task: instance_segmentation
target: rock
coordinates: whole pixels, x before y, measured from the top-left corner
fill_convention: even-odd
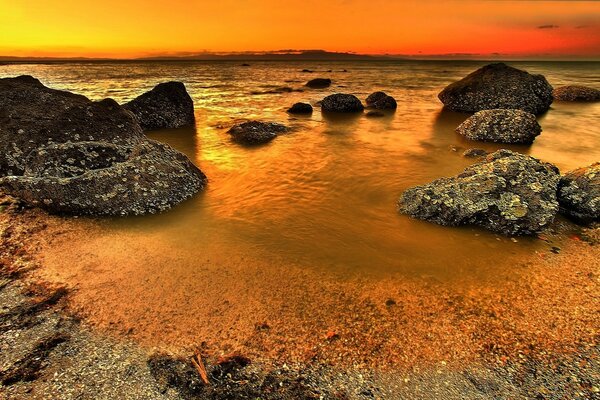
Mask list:
[[[242,63],[241,66],[245,67],[249,67],[251,65],[247,63]]]
[[[133,112],[144,130],[150,130],[170,128],[177,128],[185,126],[193,125],[195,121],[193,102],[182,82],[168,82],[159,84],[151,90],[141,95],[123,106]]]
[[[297,89],[290,87],[286,86],[283,86],[279,87],[273,87],[273,88],[261,91],[252,91],[251,93],[252,95],[273,94],[278,94],[296,92],[303,92],[303,90],[301,89]]]
[[[403,193],[398,203],[400,211],[413,217],[449,226],[472,224],[481,226],[492,231],[508,235],[532,234],[540,231],[552,222],[558,210],[558,204],[556,193],[560,176],[557,168],[548,163],[542,162],[532,157],[506,150],[499,150],[489,155],[482,161],[470,166],[457,176],[439,179],[425,185],[413,187]]]
[[[386,115],[382,112],[380,111],[376,111],[370,110],[372,111],[368,111],[366,114],[367,117],[372,118],[384,117]]]
[[[577,169],[566,174],[560,180],[558,190],[558,197],[561,213],[569,216],[581,222],[590,222],[600,220],[600,161],[589,166]]]
[[[438,96],[444,105],[452,111],[465,112],[475,112],[488,109],[519,109],[538,115],[548,110],[553,100],[552,93],[553,88],[542,75],[533,75],[521,70],[508,66],[503,63],[495,63],[484,66],[462,79],[447,86]]]
[[[306,86],[312,88],[317,89],[326,88],[330,86],[332,82],[331,79],[325,78],[315,78],[306,83]]]
[[[504,143],[525,144],[531,144],[542,130],[536,119],[535,115],[521,110],[503,109],[481,110],[463,122],[455,131],[471,140],[487,141]]]
[[[150,140],[145,140],[135,146],[129,147],[97,142],[86,142],[55,144],[39,147],[28,156],[28,168],[22,176],[7,176],[0,179],[0,188],[31,205],[43,208],[50,212],[80,215],[137,215],[160,212],[168,209],[191,196],[203,188],[206,183],[206,176],[189,161],[187,157],[166,145]]]
[[[133,114],[110,99],[93,102],[82,96],[47,88],[32,77],[0,79],[0,145],[3,151],[0,155],[0,189],[30,205],[42,207],[50,212],[87,215],[126,215],[152,213],[164,210],[191,196],[204,187],[207,177],[182,154],[165,145],[147,139]]]
[[[371,94],[367,97],[366,102],[368,107],[376,109],[385,110],[396,110],[397,106],[396,100],[392,97],[381,91],[379,91]]]
[[[593,88],[584,86],[572,85],[564,86],[555,89],[553,93],[554,98],[559,101],[586,102],[593,102],[600,101],[600,90]]]
[[[321,101],[321,107],[323,112],[339,112],[344,113],[361,112],[365,109],[361,102],[356,96],[349,94],[337,94],[333,94],[326,97]]]
[[[313,108],[310,104],[306,103],[298,102],[288,109],[287,112],[293,114],[310,114],[313,112]]]
[[[300,72],[307,73],[312,73],[313,71],[309,69],[304,69]]]
[[[485,150],[477,148],[472,148],[464,151],[462,155],[465,157],[471,158],[482,157],[487,155],[488,154]]]
[[[231,134],[233,140],[239,143],[251,145],[265,143],[271,141],[281,133],[285,132],[289,129],[282,124],[276,123],[269,123],[257,121],[249,121],[239,124],[238,124],[229,129],[228,133]]]

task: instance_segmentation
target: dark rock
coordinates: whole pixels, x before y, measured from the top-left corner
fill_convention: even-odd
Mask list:
[[[301,89],[297,89],[290,87],[286,86],[282,86],[280,87],[274,87],[274,88],[261,91],[253,91],[250,93],[254,95],[267,94],[279,94],[284,93],[299,92],[303,92],[303,90]]]
[[[479,225],[492,231],[508,235],[532,234],[540,231],[552,222],[558,210],[558,204],[556,193],[560,176],[556,167],[531,157],[506,150],[499,150],[487,156],[486,159],[467,168],[460,174],[454,177],[438,179],[428,184],[411,188],[404,192],[399,201],[399,211],[414,217],[443,225],[454,226],[469,224]]]
[[[364,107],[361,102],[356,96],[349,94],[341,94],[333,94],[326,97],[321,101],[321,107],[323,112],[339,112],[343,113],[360,112],[364,111]]]
[[[392,97],[381,91],[373,93],[367,97],[366,102],[368,107],[376,109],[385,110],[396,110],[397,106],[396,100]]]
[[[300,72],[307,73],[312,73],[313,71],[309,69],[304,69]]]
[[[481,110],[502,108],[509,109],[519,109],[538,115],[548,110],[553,100],[552,93],[553,88],[542,75],[532,75],[526,72],[506,65],[501,62],[484,66],[462,79],[446,87],[438,96],[444,105],[452,111],[465,112],[476,112]]]
[[[330,86],[332,82],[331,79],[325,78],[315,78],[306,83],[306,86],[312,88],[317,89],[326,88]]]
[[[460,134],[471,140],[487,141],[504,143],[525,144],[531,144],[542,130],[536,119],[535,115],[521,110],[498,109],[480,111],[476,113],[463,122],[455,131]]]
[[[366,114],[367,117],[372,118],[384,117],[386,115],[382,112],[380,111],[375,111],[371,110],[373,111],[368,111]]]
[[[125,108],[133,112],[144,130],[150,130],[170,128],[176,128],[191,125],[195,122],[193,102],[182,82],[168,82],[159,84],[151,90],[124,105]]]
[[[468,149],[463,152],[463,156],[466,157],[473,158],[486,156],[488,154],[485,150],[477,148],[470,148],[472,149]]]
[[[574,85],[570,85],[568,86],[563,86],[555,89],[553,93],[554,98],[559,101],[584,102],[593,102],[600,101],[600,90],[594,88],[582,86]]]
[[[247,63],[242,63],[241,66],[245,67],[249,67],[251,65]]]
[[[285,132],[289,129],[282,124],[274,123],[269,123],[257,121],[248,121],[234,126],[227,132],[231,135],[233,140],[239,143],[252,145],[265,143],[271,141],[281,133]]]
[[[287,112],[293,114],[310,114],[314,111],[311,105],[307,103],[298,102],[288,109]]]
[[[600,220],[600,161],[589,166],[577,169],[566,174],[560,179],[558,191],[558,197],[561,213],[562,213],[582,222],[590,222]]]

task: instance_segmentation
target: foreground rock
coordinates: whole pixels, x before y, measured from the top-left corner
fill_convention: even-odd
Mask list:
[[[185,126],[193,125],[195,120],[193,102],[182,82],[168,82],[159,84],[150,91],[143,94],[123,106],[133,112],[144,130],[150,130],[172,128],[177,128]]]
[[[553,93],[554,98],[559,101],[586,102],[593,102],[600,101],[600,90],[593,88],[584,86],[572,85],[567,86],[563,86],[555,89]]]
[[[460,134],[471,140],[487,141],[503,143],[524,144],[531,144],[542,130],[536,119],[535,115],[521,110],[501,109],[479,111],[463,122],[455,131]]]
[[[577,169],[568,173],[561,178],[559,183],[558,196],[560,207],[562,213],[582,222],[590,222],[600,220],[600,161],[589,166]]]
[[[327,78],[316,78],[311,80],[306,83],[306,86],[310,88],[319,89],[326,88],[330,86],[332,82],[331,79]]]
[[[438,179],[428,184],[411,188],[404,192],[399,201],[399,211],[412,217],[450,226],[473,224],[507,235],[517,235],[532,234],[540,231],[552,222],[558,210],[558,204],[556,193],[560,176],[556,167],[531,157],[506,150],[500,150],[487,156],[484,160],[469,167],[460,174],[454,177]]]
[[[285,132],[289,129],[281,124],[256,121],[249,121],[233,126],[228,132],[234,141],[244,144],[252,145],[266,143],[272,140],[280,134]]]
[[[47,88],[33,77],[0,79],[0,146],[3,151],[0,155],[0,189],[33,206],[39,206],[51,212],[87,215],[126,215],[152,213],[165,210],[196,193],[204,187],[207,177],[183,155],[168,146],[147,139],[133,114],[109,99],[94,103],[83,96]]]
[[[380,110],[395,110],[397,107],[397,102],[393,97],[388,95],[385,92],[379,91],[373,93],[366,98],[366,103],[368,107]]]
[[[509,109],[519,109],[538,115],[548,110],[553,100],[552,92],[553,88],[542,75],[533,75],[526,72],[506,65],[502,63],[495,63],[482,67],[464,78],[446,87],[438,96],[444,105],[452,111],[465,112],[475,112],[483,110],[500,108]]]
[[[341,94],[333,94],[326,97],[321,101],[321,108],[323,112],[332,112],[347,113],[362,112],[364,109],[364,107],[360,100],[355,96],[350,94]]]
[[[288,113],[295,114],[310,114],[313,112],[313,108],[310,104],[306,103],[299,102],[291,106],[287,111]]]

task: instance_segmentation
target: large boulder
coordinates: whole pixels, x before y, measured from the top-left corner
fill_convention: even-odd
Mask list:
[[[395,110],[397,107],[397,102],[393,97],[388,95],[385,92],[379,91],[371,94],[366,98],[366,103],[368,107],[381,110]]]
[[[124,104],[125,108],[133,112],[144,130],[152,130],[170,128],[177,128],[185,126],[193,125],[195,121],[193,102],[183,83],[171,81],[173,82],[160,83],[151,90],[141,95],[128,103]]]
[[[555,89],[553,93],[554,99],[560,101],[583,102],[593,102],[600,101],[600,90],[593,88],[584,86],[574,85],[570,85],[568,86],[563,86]]]
[[[311,80],[306,83],[306,86],[310,88],[319,89],[326,88],[330,86],[332,82],[331,79],[327,78],[316,78]]]
[[[481,110],[470,117],[457,127],[456,132],[471,140],[487,141],[503,143],[524,144],[531,144],[534,140],[542,131],[541,127],[537,121],[535,115],[521,110],[503,109]]]
[[[465,112],[475,112],[488,109],[520,109],[537,115],[543,113],[549,109],[553,99],[552,93],[553,89],[543,75],[533,75],[521,70],[508,66],[503,63],[495,63],[484,66],[462,79],[447,86],[438,96],[444,105],[452,111]]]
[[[321,108],[323,112],[330,112],[347,113],[362,112],[364,109],[364,107],[360,100],[355,96],[350,94],[339,94],[333,94],[326,97],[321,101]]]
[[[90,215],[125,215],[151,213],[164,210],[191,196],[204,187],[207,177],[183,155],[167,146],[147,139],[133,114],[110,99],[93,102],[82,96],[47,88],[33,77],[0,78],[0,189],[34,206],[39,206],[53,212]]]
[[[532,234],[538,232],[552,222],[558,210],[558,203],[556,194],[560,176],[557,168],[548,163],[542,162],[532,157],[506,150],[499,150],[489,155],[482,161],[467,168],[460,174],[454,177],[438,179],[428,184],[411,188],[403,193],[398,203],[400,211],[413,217],[449,226],[472,224],[481,226],[492,231],[508,235]]]
[[[285,132],[289,129],[284,125],[278,123],[254,121],[248,121],[233,126],[228,132],[234,141],[242,144],[253,145],[266,143],[272,140],[280,134]]]
[[[313,108],[310,104],[306,103],[299,102],[294,104],[287,111],[288,113],[295,114],[310,114],[313,112]]]
[[[600,220],[600,161],[589,166],[577,169],[566,174],[560,180],[558,190],[558,197],[560,208],[562,213],[582,222],[590,222]]]

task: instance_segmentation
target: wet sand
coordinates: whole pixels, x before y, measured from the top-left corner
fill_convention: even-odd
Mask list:
[[[359,398],[363,386],[372,388],[379,398],[436,398],[436,393],[478,398],[469,391],[490,379],[495,383],[486,389],[508,398],[530,393],[564,393],[568,398],[597,396],[600,373],[598,367],[600,256],[599,246],[590,244],[598,240],[598,230],[581,230],[567,221],[559,220],[550,232],[540,235],[541,248],[509,268],[502,254],[498,254],[498,273],[493,276],[461,276],[460,281],[447,282],[428,276],[408,276],[399,272],[368,274],[363,271],[323,271],[300,268],[284,261],[267,266],[227,257],[220,261],[202,260],[193,280],[186,276],[171,288],[147,275],[145,282],[130,272],[139,265],[115,265],[109,255],[112,251],[135,255],[151,264],[154,250],[131,248],[103,237],[103,221],[54,217],[35,210],[3,211],[3,241],[15,244],[12,261],[3,260],[3,271],[21,264],[35,266],[18,280],[48,287],[65,286],[68,291],[61,313],[82,318],[82,329],[94,336],[118,343],[132,343],[142,349],[187,355],[197,346],[209,362],[232,352],[251,358],[253,368],[267,370],[288,365],[307,379],[318,371],[325,377],[338,376],[329,384],[345,386],[349,398]],[[177,259],[163,261],[165,270],[177,277]],[[534,378],[526,375],[533,362],[539,370]],[[153,287],[170,294],[166,300]],[[572,374],[575,380],[563,379],[565,373]],[[466,379],[472,375],[483,374],[483,378]],[[547,376],[542,383],[534,381],[539,376]],[[89,248],[106,250],[96,255]],[[326,384],[314,381],[316,388]]]

